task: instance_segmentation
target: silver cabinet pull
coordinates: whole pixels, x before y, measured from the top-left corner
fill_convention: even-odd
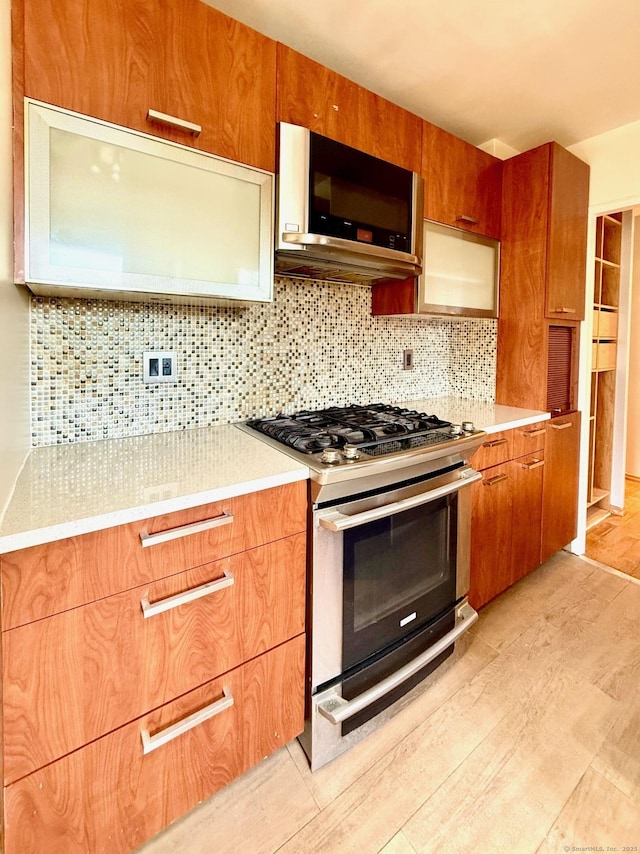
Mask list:
[[[211,704],[151,736],[147,728],[141,730],[141,737],[143,749],[143,755],[146,755],[215,716],[228,709],[234,705],[234,698],[227,690],[223,688],[223,698]]]
[[[456,613],[460,619],[454,628],[424,652],[398,670],[352,700],[346,701],[335,692],[317,705],[318,712],[333,724],[340,724],[389,693],[424,667],[450,646],[464,633],[469,629],[478,618],[478,614],[467,602],[463,602]]]
[[[551,423],[550,425],[552,429],[557,430],[562,430],[570,428],[572,426],[572,422],[565,422],[561,424],[555,424]]]
[[[149,108],[146,118],[148,122],[155,123],[186,131],[197,137],[203,129],[200,125]]]
[[[569,314],[573,314],[577,313],[575,308],[565,307],[558,307],[554,309],[554,313]]]
[[[493,477],[487,479],[483,479],[483,485],[488,486],[492,486],[497,484],[509,478],[509,475],[505,473],[501,473],[496,475]]]
[[[483,443],[482,447],[493,448],[507,443],[507,438],[500,438]]]
[[[546,432],[545,428],[541,428],[528,431],[524,430],[520,432],[522,436],[531,438],[539,436],[545,434]]]
[[[461,214],[456,216],[456,221],[464,222],[473,225],[477,225],[479,221],[476,218],[466,215]]]
[[[522,463],[521,465],[523,469],[530,470],[538,468],[544,466],[545,462],[544,460],[535,459],[529,463]]]
[[[203,597],[217,592],[227,587],[234,585],[235,579],[230,570],[225,570],[223,578],[212,581],[183,592],[152,603],[151,604],[146,596],[140,601],[144,619],[191,602]]]
[[[371,522],[379,520],[411,508],[420,506],[467,486],[481,479],[482,475],[478,472],[474,472],[454,482],[414,496],[352,515],[344,514],[337,510],[327,510],[318,515],[319,525],[327,530],[338,532]]]
[[[220,516],[194,523],[189,524],[153,534],[149,534],[145,531],[141,531],[139,536],[143,547],[148,547],[208,530],[214,528],[233,523],[234,519],[233,515],[229,513],[223,512]]]

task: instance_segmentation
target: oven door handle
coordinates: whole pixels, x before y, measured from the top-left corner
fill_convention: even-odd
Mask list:
[[[420,494],[352,515],[346,515],[337,510],[320,511],[317,515],[318,521],[321,527],[334,532],[338,532],[381,519],[408,509],[413,508],[440,498],[482,479],[482,475],[478,472],[471,470],[468,474],[453,482]]]
[[[383,697],[419,671],[443,652],[471,627],[478,618],[478,613],[469,605],[468,601],[464,601],[457,609],[458,622],[454,628],[421,654],[398,670],[361,694],[351,700],[345,700],[336,693],[331,694],[317,705],[318,712],[333,724],[340,724]]]

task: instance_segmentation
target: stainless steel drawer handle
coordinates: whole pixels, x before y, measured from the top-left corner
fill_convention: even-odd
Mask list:
[[[541,428],[528,431],[524,431],[526,430],[521,431],[521,435],[525,437],[530,438],[536,437],[545,434],[546,432],[545,428]]]
[[[528,470],[532,470],[544,466],[545,462],[544,460],[535,459],[529,463],[522,463],[522,468]]]
[[[234,516],[229,513],[223,512],[220,516],[194,523],[189,524],[153,534],[149,534],[145,531],[141,531],[139,536],[143,547],[148,547],[208,530],[230,524],[234,522]]]
[[[227,587],[234,585],[235,579],[230,570],[225,570],[223,578],[212,581],[183,592],[152,603],[151,604],[146,596],[141,601],[141,606],[144,618],[148,618],[212,594],[217,592]]]
[[[508,479],[509,479],[509,475],[505,473],[501,473],[494,476],[490,478],[483,479],[483,485],[488,486],[492,486],[497,484]]]
[[[577,313],[575,308],[565,307],[558,307],[554,309],[554,313],[569,314],[573,314]]]
[[[565,422],[561,424],[550,424],[551,428],[555,430],[564,430],[569,428],[572,427],[572,422]]]
[[[151,109],[149,109],[146,118],[148,122],[155,123],[186,131],[195,136],[199,135],[203,128],[199,125],[177,117]]]
[[[478,219],[464,214],[456,215],[456,221],[464,222],[468,224],[474,225],[478,225]]]
[[[482,447],[491,448],[497,447],[504,444],[507,444],[507,438],[500,438],[483,443]]]
[[[399,512],[419,506],[451,493],[481,479],[481,473],[474,472],[469,475],[454,482],[402,500],[351,515],[344,514],[337,510],[327,510],[318,515],[318,521],[320,526],[330,531],[337,532],[382,519]]]
[[[223,698],[211,704],[151,736],[147,728],[141,730],[141,737],[143,749],[143,755],[146,755],[215,716],[228,709],[234,705],[234,698],[227,690],[223,688]]]
[[[465,601],[458,609],[457,614],[460,619],[455,627],[424,652],[394,673],[384,679],[352,700],[346,701],[335,692],[317,705],[318,712],[333,724],[340,724],[389,693],[428,664],[450,646],[463,634],[469,629],[478,618],[478,613]]]

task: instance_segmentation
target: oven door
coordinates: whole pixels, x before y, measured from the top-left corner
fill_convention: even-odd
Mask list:
[[[318,712],[338,726],[338,738],[362,726],[419,682],[451,653],[456,639],[477,617],[466,601],[469,584],[469,542],[472,483],[481,477],[470,466],[462,465],[449,471],[384,491],[357,496],[337,506],[319,507],[314,511],[313,528],[311,644],[311,701],[314,718]]]

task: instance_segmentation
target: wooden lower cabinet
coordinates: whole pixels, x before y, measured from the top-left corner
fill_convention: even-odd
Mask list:
[[[546,467],[546,460],[540,452],[534,456],[514,460],[509,464],[514,483],[512,511],[511,574],[510,584],[514,583],[541,564],[540,544],[541,540],[543,485]]]
[[[2,735],[4,782],[4,854],[128,852],[304,730],[306,572],[306,483],[299,482],[2,555]]]
[[[540,551],[543,487],[545,464],[545,427],[544,423],[491,435],[470,461],[473,466],[482,471],[482,479],[472,486],[471,572],[470,603],[475,608],[480,608],[538,566],[541,561]],[[497,457],[513,456],[515,452],[523,455],[491,465]],[[531,448],[529,453],[522,453],[525,448]]]
[[[10,785],[5,790],[5,854],[88,854],[130,852],[172,821],[300,733],[304,725],[304,635],[300,635],[199,688]],[[219,702],[223,710],[147,753],[143,752],[142,731],[147,730],[152,740],[184,719]]]
[[[575,538],[577,531],[577,518],[581,416],[579,412],[574,412],[550,420],[547,432],[547,457],[543,496],[542,537],[542,545],[541,556],[543,561],[568,544]]]
[[[264,491],[236,497],[54,542],[23,549],[0,556],[0,567],[2,578],[2,630],[7,630],[177,573],[305,530],[306,526],[306,483],[295,482]],[[210,527],[190,533],[189,526],[212,522]],[[158,542],[152,541],[158,534],[167,538]]]
[[[3,633],[4,680],[3,713],[5,785],[113,730],[122,723],[187,692],[210,679],[212,675],[222,673],[304,631],[305,611],[306,537],[303,533],[191,570]],[[166,603],[170,596],[189,595],[219,582],[229,586],[145,618],[140,602]],[[46,709],[46,726],[42,726],[41,709]],[[69,714],[69,709],[83,709],[82,715]]]
[[[475,608],[481,607],[511,585],[511,518],[513,502],[513,482],[507,463],[485,469],[482,480],[473,484],[472,489],[471,568],[471,586],[469,596],[470,603]]]

